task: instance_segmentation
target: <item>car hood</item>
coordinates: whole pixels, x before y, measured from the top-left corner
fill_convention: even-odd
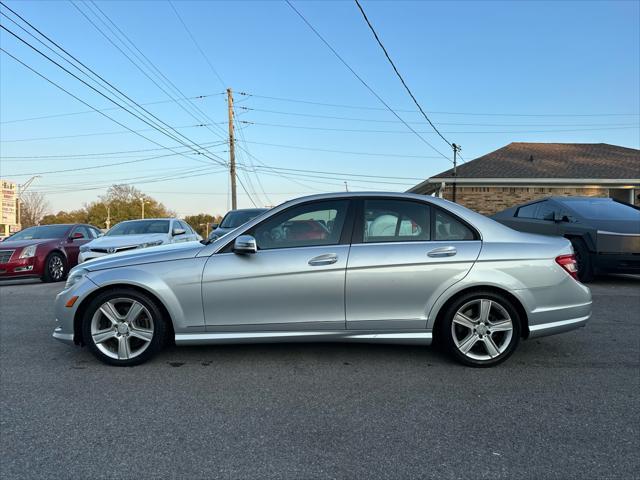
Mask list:
[[[153,242],[159,240],[168,241],[168,234],[156,233],[158,234],[123,235],[115,236],[104,236],[93,240],[87,244],[91,248],[95,247],[100,248],[121,247],[126,246],[140,245],[144,243]]]
[[[33,239],[31,240],[16,240],[14,241],[10,240],[6,240],[0,243],[0,250],[11,249],[17,249],[26,247],[32,245],[38,245],[47,243],[51,242],[56,243],[60,241],[60,239]]]
[[[180,242],[180,243],[160,245],[160,246],[131,250],[113,254],[85,261],[77,267],[92,271],[135,265],[176,260],[195,257],[205,245],[198,242]]]

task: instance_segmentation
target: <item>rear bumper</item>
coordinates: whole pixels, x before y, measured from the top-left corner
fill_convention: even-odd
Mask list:
[[[31,258],[18,259],[9,261],[9,262],[0,264],[0,279],[5,278],[30,277],[42,275],[42,265],[37,261],[37,257],[29,257]]]
[[[581,317],[542,324],[534,325],[529,327],[529,338],[533,338],[560,333],[583,327],[584,327],[592,315],[589,313],[588,315]]]

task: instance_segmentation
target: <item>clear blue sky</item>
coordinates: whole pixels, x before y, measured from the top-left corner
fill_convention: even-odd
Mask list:
[[[338,175],[295,176],[288,179],[266,173],[240,177],[258,205],[277,203],[302,194],[343,189],[345,179],[351,189],[403,190],[451,165],[400,124],[345,68],[284,2],[174,2],[176,7],[223,81],[216,78],[167,2],[97,2],[98,6],[186,96],[212,95],[195,102],[218,126],[204,127],[173,102],[148,104],[150,111],[198,144],[220,141],[226,120],[225,86],[257,96],[236,96],[238,111],[241,130],[240,143],[263,163],[274,167],[332,172]],[[639,148],[640,78],[640,5],[638,1],[608,2],[363,2],[365,10],[417,98],[449,140],[460,144],[467,161],[513,141],[610,143]],[[134,134],[84,135],[120,131],[124,129],[96,113],[17,122],[13,120],[88,110],[84,106],[2,54],[0,92],[2,178],[23,182],[33,173],[75,169],[139,159],[171,152],[156,151],[67,158],[36,159],[32,156],[103,153],[159,148]],[[228,205],[228,176],[219,167],[211,167],[201,155],[167,157],[97,169],[43,174],[31,188],[45,192],[53,210],[71,209],[96,198],[108,183],[131,182],[182,215],[199,212],[224,213]],[[295,2],[297,7],[377,93],[440,151],[450,155],[447,145],[430,131],[392,71],[353,2]],[[69,2],[10,1],[6,4],[139,103],[164,101],[169,98],[104,38]],[[3,31],[1,46],[97,108],[110,107],[110,103],[65,74]],[[150,128],[124,112],[110,109],[107,113],[134,130]],[[268,99],[257,95],[372,108],[350,108]],[[155,131],[141,133],[166,147],[177,144]],[[328,152],[261,145],[265,143],[305,148],[379,154],[374,155]],[[237,161],[249,168],[254,160],[240,150]],[[226,161],[225,144],[210,148]],[[241,208],[252,204],[239,186]],[[28,37],[2,16],[3,25]],[[356,177],[352,174],[385,176],[389,178]],[[88,6],[79,5],[92,19]]]

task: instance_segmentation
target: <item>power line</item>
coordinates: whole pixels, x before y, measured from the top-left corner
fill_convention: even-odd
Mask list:
[[[240,106],[239,108],[248,112],[252,111],[283,115],[325,119],[336,120],[341,120],[376,123],[386,123],[397,124],[402,122],[395,120],[387,120],[356,117],[351,117],[328,115],[324,115],[285,111],[256,108],[252,107]],[[583,124],[550,124],[546,123],[526,124],[499,124],[447,122],[438,122],[439,125],[460,126],[507,127],[514,127],[557,126],[565,126],[569,127],[576,126],[631,126],[627,123],[623,124],[618,123],[614,124],[609,123],[603,124],[595,124],[591,123]],[[407,122],[411,124],[421,124],[424,122]]]
[[[299,125],[280,124],[257,122],[241,120],[240,123],[252,125],[258,125],[272,127],[310,130],[327,131],[371,133],[406,134],[412,133],[404,130],[349,129],[343,128],[321,127]],[[443,133],[454,134],[485,134],[508,133],[534,133],[557,132],[569,132],[592,131],[609,130],[632,129],[637,129],[639,124],[629,124],[629,126],[621,127],[608,127],[590,128],[568,129],[525,130],[493,131],[448,131]],[[425,131],[420,131],[417,133],[426,134],[433,134],[437,132]]]
[[[39,30],[21,16],[1,2],[0,3],[40,35],[58,48],[80,65],[114,90],[134,104],[155,120],[149,121],[147,117],[143,118],[137,114],[124,107],[110,97],[106,95],[77,76],[42,52],[18,35],[1,25],[0,26],[13,36],[70,75],[115,105],[120,107],[141,121],[156,129],[161,133],[175,141],[185,146],[192,144],[197,144],[180,133],[154,115],[129,97],[72,55],[62,47]],[[155,121],[156,120],[170,129],[180,136],[188,141],[188,143],[171,134],[163,127],[158,127]],[[224,164],[225,161],[216,159],[216,155],[211,156],[205,155],[208,158],[216,163]],[[113,120],[115,120],[102,112],[100,112],[102,115]],[[80,69],[67,60],[68,63],[80,70]],[[157,145],[164,146],[156,142],[152,142]],[[94,109],[91,105],[86,105]],[[123,124],[116,122],[122,126]],[[203,149],[200,145],[199,148]]]
[[[453,148],[452,142],[448,141],[429,118],[406,83],[404,79],[398,70],[395,64],[392,60],[387,50],[381,41],[377,33],[370,22],[359,1],[355,0],[356,4],[379,45],[383,51],[387,59],[393,68],[394,71],[416,106],[432,128],[440,137],[443,141]]]
[[[109,30],[113,36],[119,40],[125,48],[138,58],[138,62],[135,61],[125,52],[94,22],[79,8],[77,4],[70,2],[95,29],[102,35],[131,63],[170,99],[176,102],[179,107],[198,122],[203,123],[201,118],[196,116],[174,97],[145,71],[138,63],[139,62],[146,66],[153,74],[153,69],[157,72],[155,76],[165,83],[168,88],[172,88],[189,105],[196,111],[206,116],[202,110],[194,104],[166,77],[113,21],[93,2],[85,4],[86,8]],[[129,45],[119,38],[114,29],[92,10],[89,5],[92,5],[120,34],[138,53],[134,52]],[[207,126],[208,129],[215,135],[221,135],[215,132]]]
[[[314,33],[347,68],[383,105],[424,143],[443,157],[450,161],[449,157],[442,153],[417,132],[406,122],[400,117],[398,113],[389,106],[360,76],[340,55],[300,12],[294,7],[290,0],[285,0],[289,6],[304,22]]]
[[[47,159],[73,159],[81,157],[122,158],[125,157],[112,157],[115,155],[130,153],[137,153],[164,150],[168,150],[167,146],[162,148],[127,150],[123,151],[101,152],[70,154],[48,155],[37,155],[15,156],[0,156],[3,161],[8,161],[13,160],[17,161]],[[226,142],[211,142],[213,143],[203,144],[208,147],[216,146],[226,144]]]
[[[163,125],[167,127],[178,135],[186,138],[172,127],[161,120],[129,97],[116,87],[86,65],[12,9],[7,7],[5,3],[0,2],[1,5],[11,12],[18,18],[45,39],[67,55],[70,58],[74,60],[75,64],[61,55],[25,29],[12,19],[9,19],[20,28],[57,55],[82,74],[87,77],[95,83],[99,83],[94,79],[97,78],[110,89],[110,93],[114,93],[131,108],[137,109],[136,113],[123,106],[108,96],[76,75],[21,37],[1,24],[0,27],[6,31],[18,40],[73,77],[115,105],[123,109],[144,123],[155,129],[179,143],[185,144],[184,141],[169,133]],[[89,72],[96,78],[94,78],[85,72]],[[2,14],[7,18],[9,18],[6,14]],[[76,64],[80,65],[82,68],[78,67]]]
[[[88,107],[93,108],[92,106],[72,93],[34,69],[1,47],[0,50],[17,62],[38,76],[70,96]],[[155,141],[135,131],[113,118],[103,112],[101,112],[96,109],[97,112],[119,125],[127,129],[144,139],[165,149],[176,152],[169,147],[166,147]]]
[[[191,31],[171,0],[168,0],[168,2],[177,17],[194,44],[214,74],[218,79],[223,87],[226,88],[226,84],[212,64],[210,60],[198,43]]]
[[[595,117],[640,116],[640,113],[556,113],[517,113],[495,112],[469,112],[447,111],[433,111],[431,110],[427,113],[434,114],[472,116],[494,116],[517,117]],[[388,109],[381,107],[331,103],[301,99],[291,98],[276,96],[269,96],[246,92],[238,92],[238,94],[243,96],[276,101],[340,108],[346,109],[387,111]],[[416,110],[411,109],[402,109],[394,107],[394,111],[406,113],[420,113]]]
[[[93,110],[85,110],[85,111],[62,113],[48,115],[44,115],[25,118],[11,120],[1,121],[0,124],[7,124],[31,121],[46,119],[80,115],[92,113],[97,113]],[[185,100],[180,99],[175,100],[168,99],[170,100],[165,100],[141,103],[140,105],[147,106],[152,105],[181,102]],[[189,100],[198,100],[214,96],[215,95],[220,95],[225,92],[220,93],[200,95],[188,97]],[[119,107],[107,107],[109,108],[98,109],[101,111],[121,110]]]
[[[85,133],[83,134],[75,134],[59,136],[39,137],[33,137],[17,139],[0,140],[3,143],[14,143],[36,141],[52,140],[76,138],[96,136],[104,136],[124,134],[131,133],[131,130],[118,130],[119,131]],[[205,125],[186,125],[184,126],[180,126],[172,127],[175,129],[182,129],[203,127]],[[148,128],[146,129],[139,129],[133,130],[134,133],[142,132],[157,131],[157,128]]]
[[[408,155],[393,153],[367,152],[338,150],[294,145],[277,144],[252,141],[246,141],[245,139],[244,143],[248,143],[267,146],[308,151],[314,151],[330,153],[335,153],[351,155],[368,156],[372,156],[402,158],[408,158],[425,159],[430,158],[432,159],[441,157],[435,156]]]

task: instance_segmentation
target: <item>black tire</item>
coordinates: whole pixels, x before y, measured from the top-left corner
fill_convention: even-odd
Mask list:
[[[475,367],[489,367],[497,365],[505,361],[516,349],[521,337],[521,319],[517,310],[509,299],[502,295],[491,291],[476,291],[465,294],[458,298],[447,307],[442,317],[437,329],[441,346],[445,348],[454,359],[465,365]],[[454,323],[454,318],[460,309],[465,308],[468,304],[470,309],[464,312],[472,311],[475,307],[480,308],[481,300],[489,300],[489,314],[487,318],[495,323],[485,322],[480,334],[476,331]],[[472,334],[477,336],[469,352],[463,353],[456,343],[454,336],[454,327],[456,332],[469,330],[469,339]],[[510,337],[508,331],[491,331],[491,325],[507,320],[504,313],[508,314],[511,324]],[[491,341],[493,346],[499,345],[501,351],[496,356],[491,356],[488,349],[485,345]],[[472,358],[473,356],[482,357],[483,353],[490,358]],[[485,329],[486,325],[490,325],[488,335]],[[479,321],[475,324],[478,329],[481,322]]]
[[[82,318],[82,334],[84,342],[98,359],[106,364],[118,366],[133,366],[146,362],[161,350],[166,343],[166,335],[169,330],[166,323],[168,321],[154,299],[148,295],[133,289],[119,288],[103,292],[94,298],[87,307]],[[112,326],[114,337],[100,343],[101,347],[117,357],[111,356],[99,348],[92,335],[92,323],[94,316],[107,301],[112,301],[119,313],[124,313],[127,301],[136,302],[142,305],[146,310],[141,313],[142,320],[149,324],[147,316],[151,317],[151,326],[152,336],[150,341],[144,342],[131,334],[135,329],[126,328],[126,334],[121,334],[117,327],[110,324],[108,317],[99,313],[96,322],[103,322],[107,330]],[[121,338],[129,344],[128,351],[136,355],[126,359],[118,358]],[[147,344],[140,353],[136,354],[136,342],[142,349],[142,343]]]
[[[55,282],[62,281],[66,278],[67,272],[67,265],[65,257],[61,254],[57,252],[51,252],[45,260],[44,271],[42,277],[42,282]]]
[[[572,244],[578,267],[578,277],[581,282],[585,283],[594,279],[594,272],[593,265],[589,251],[586,244],[582,238],[571,238],[570,240]]]

